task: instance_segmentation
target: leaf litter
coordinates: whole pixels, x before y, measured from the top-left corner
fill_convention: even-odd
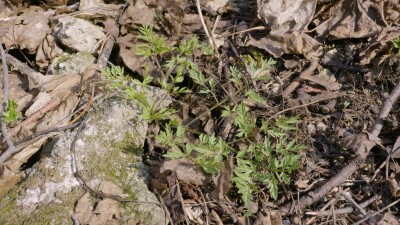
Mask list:
[[[400,215],[397,206],[389,205],[398,198],[399,188],[398,150],[399,146],[398,130],[399,108],[395,103],[391,112],[384,119],[385,129],[380,132],[379,139],[368,134],[383,103],[398,81],[399,52],[393,45],[400,36],[400,10],[398,1],[353,0],[335,1],[306,0],[302,1],[200,1],[204,20],[202,24],[195,2],[139,0],[135,1],[81,1],[79,6],[58,2],[47,6],[35,5],[34,1],[24,4],[20,1],[0,1],[0,40],[8,52],[8,62],[11,66],[10,97],[17,102],[22,119],[10,125],[9,132],[16,143],[39,131],[67,125],[75,111],[90,95],[85,84],[89,79],[78,72],[65,75],[51,75],[48,69],[54,60],[65,52],[90,52],[94,57],[99,57],[108,39],[112,38],[103,29],[105,18],[113,18],[118,24],[119,32],[110,62],[126,67],[141,80],[150,75],[161,80],[164,72],[174,76],[183,71],[178,68],[162,68],[171,60],[179,60],[174,49],[168,54],[147,58],[134,52],[144,42],[138,38],[140,28],[146,25],[153,27],[155,33],[161,35],[169,46],[178,46],[198,34],[201,43],[218,43],[220,57],[207,57],[202,50],[184,59],[197,65],[207,76],[207,87],[190,93],[173,94],[176,110],[175,118],[196,132],[177,138],[176,151],[180,152],[184,145],[193,149],[184,157],[168,160],[159,156],[172,151],[154,138],[165,128],[165,124],[157,122],[148,137],[147,163],[153,167],[152,189],[160,194],[171,217],[171,223],[214,224],[315,224],[329,221],[331,217],[343,224],[365,220],[379,224],[397,224]],[[296,137],[308,146],[299,156],[291,159],[281,155],[274,162],[272,154],[265,165],[255,167],[247,161],[257,161],[257,151],[244,153],[243,149],[251,149],[252,145],[234,137],[246,133],[240,120],[236,117],[240,109],[224,119],[219,119],[218,115],[233,109],[223,108],[226,100],[232,108],[242,102],[247,102],[243,110],[254,121],[252,142],[256,143],[263,140],[261,118],[279,121],[278,114],[300,115]],[[0,182],[0,195],[5,195],[19,180],[21,167],[55,133],[49,133],[17,145],[17,150],[1,165]],[[106,198],[94,205],[89,194],[85,194],[77,203],[74,216],[81,224],[106,224],[120,218],[122,208],[117,201]],[[287,175],[278,171],[266,182],[245,182],[251,171],[255,169],[260,173],[293,160],[300,161],[300,166]],[[225,141],[234,143],[235,154],[228,155],[211,145],[204,149],[200,147],[198,132],[210,135],[219,134]],[[323,184],[335,174],[341,179],[342,169],[360,155],[365,155],[362,161],[354,163],[355,172],[345,175],[349,186],[341,182],[322,191]],[[278,62],[272,71],[260,71],[263,76],[250,77],[253,69],[263,68],[261,62],[253,63],[260,55],[272,57]],[[335,210],[347,207],[356,208],[371,197],[371,191],[379,196],[372,206],[363,206],[368,213],[364,215],[355,209],[349,213],[335,215]],[[352,193],[355,202],[340,198],[336,189],[344,189]],[[188,78],[182,78],[188,87],[195,87],[194,82],[202,80],[201,75],[192,75]],[[246,94],[246,100],[232,89],[253,86],[255,90]],[[202,151],[219,160],[213,164],[205,165],[211,158],[200,158]],[[253,190],[246,205],[243,191],[247,188]],[[384,195],[380,187],[388,186],[391,196]],[[332,214],[315,216],[329,207]],[[231,65],[239,65],[243,71],[235,72]],[[109,183],[100,187],[113,189],[116,184]],[[80,35],[58,28],[72,28],[71,32],[82,31]],[[270,135],[277,137],[279,130],[270,130]],[[100,28],[96,31],[85,33],[89,27]],[[204,36],[204,25],[211,35]],[[316,213],[304,214],[305,208]],[[73,45],[67,36],[75,38]],[[3,143],[3,155],[8,147]],[[211,96],[215,87],[218,95]],[[383,211],[391,206],[391,213]],[[72,21],[77,21],[79,25],[74,27]],[[306,196],[319,196],[311,200]],[[299,198],[299,204],[291,201]]]

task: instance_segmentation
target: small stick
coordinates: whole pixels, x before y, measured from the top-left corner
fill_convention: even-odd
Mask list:
[[[356,208],[357,208],[358,211],[365,216],[366,214],[367,216],[367,213],[359,204],[355,202],[353,198],[351,197],[350,193],[342,191],[341,193],[340,191],[340,195],[342,196],[351,204]]]
[[[186,223],[188,225],[190,224],[188,220],[188,218],[185,208],[184,202],[180,188],[179,182],[178,179],[175,180],[177,189],[181,204],[182,210],[184,214]]]
[[[0,156],[0,164],[4,163],[8,158],[10,156],[16,151],[16,149],[13,143],[7,130],[6,124],[4,120],[4,116],[3,113],[5,113],[7,108],[9,93],[9,80],[7,63],[4,49],[3,48],[2,43],[0,43],[0,51],[2,60],[3,70],[3,80],[2,78],[3,86],[3,103],[2,103],[0,119],[1,127],[2,134],[8,146],[7,150]]]
[[[217,47],[214,40],[211,36],[205,23],[204,18],[202,14],[200,2],[200,0],[196,0],[196,5],[201,22],[203,28],[205,32],[207,37],[208,37],[210,45],[212,46],[215,51],[217,51]]]
[[[339,215],[348,214],[354,212],[354,207],[346,207],[344,208],[336,209],[336,214]],[[371,198],[359,204],[359,205],[361,208],[365,208],[380,198],[376,195]],[[307,215],[320,216],[326,216],[331,214],[331,212],[329,211],[320,211],[316,212],[306,212]],[[327,208],[323,208],[320,210],[324,210]],[[311,223],[306,223],[309,224]]]
[[[376,212],[372,213],[368,215],[364,218],[360,220],[355,223],[351,224],[354,225],[358,225],[365,221],[374,216],[391,207],[395,205],[400,202],[400,199],[397,199],[397,200],[393,202],[387,206],[381,209]]]

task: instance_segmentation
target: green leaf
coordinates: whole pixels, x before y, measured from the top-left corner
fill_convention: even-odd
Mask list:
[[[276,176],[271,176],[268,182],[268,188],[271,195],[274,200],[277,200],[278,194],[278,183],[275,177]]]
[[[183,153],[179,150],[174,150],[176,151],[171,151],[163,155],[165,158],[174,159],[178,159],[186,156],[185,155],[184,153]]]
[[[400,38],[396,38],[395,40],[394,38],[393,44],[395,48],[400,49]]]
[[[266,103],[265,99],[259,95],[259,94],[254,91],[254,90],[251,89],[249,90],[245,93],[246,98],[247,97],[248,97],[253,100],[257,102],[258,103]]]
[[[6,123],[16,122],[19,118],[21,114],[21,113],[17,111],[18,106],[17,102],[9,98],[6,107],[5,112],[3,112],[3,118],[5,123],[8,124]]]

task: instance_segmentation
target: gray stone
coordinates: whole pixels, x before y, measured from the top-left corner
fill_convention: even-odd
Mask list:
[[[65,46],[78,51],[86,51],[92,53],[96,51],[101,44],[101,40],[105,38],[105,35],[102,28],[98,26],[94,25],[88,21],[81,19],[73,17],[67,16],[68,17],[63,17],[58,20],[58,24],[53,33],[56,40],[61,43]]]
[[[93,112],[89,114],[89,118],[80,136],[76,141],[75,156],[70,151],[71,144],[76,135],[76,131],[67,131],[46,145],[42,153],[42,159],[30,171],[29,176],[0,201],[0,224],[72,224],[76,210],[75,205],[85,192],[73,173],[76,168],[91,188],[97,190],[100,184],[106,181],[111,182],[123,190],[125,196],[138,202],[119,204],[121,214],[106,224],[126,224],[128,220],[144,221],[144,224],[157,225],[166,224],[164,211],[159,205],[142,202],[153,202],[158,203],[156,196],[148,190],[149,168],[140,161],[143,153],[143,146],[148,127],[147,123],[140,115],[142,110],[136,101],[127,101],[114,97],[97,104]],[[167,107],[171,102],[171,97],[158,88],[149,88],[147,98],[151,101],[160,101],[160,107]],[[92,205],[93,211],[97,213],[95,204]]]
[[[60,75],[77,74],[82,75],[88,66],[92,65],[95,61],[95,57],[88,52],[79,52],[75,54],[71,54],[65,53],[62,55],[55,58],[52,62],[48,71],[50,73],[53,75]]]

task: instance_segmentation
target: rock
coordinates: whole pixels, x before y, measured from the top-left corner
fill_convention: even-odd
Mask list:
[[[92,65],[95,61],[95,57],[88,52],[79,52],[75,54],[71,54],[65,53],[60,56],[55,58],[51,64],[49,70],[47,71],[53,75],[62,75],[77,74],[82,75],[88,66]]]
[[[42,159],[29,170],[29,175],[0,201],[0,224],[72,224],[74,219],[82,224],[125,224],[129,221],[141,221],[145,224],[156,225],[166,224],[164,211],[160,206],[156,196],[148,190],[148,183],[150,179],[149,168],[141,162],[142,150],[148,127],[147,123],[140,115],[141,109],[136,101],[127,101],[114,97],[94,106],[96,110],[88,115],[88,120],[76,142],[75,154],[71,154],[70,147],[72,142],[76,135],[76,131],[66,131],[45,146],[41,154]],[[122,204],[109,198],[96,198],[88,194],[73,174],[75,167],[86,182],[92,189],[121,196],[125,196],[138,202],[129,202]],[[150,88],[147,95],[150,102],[160,100],[160,107],[167,107],[171,102],[171,98],[158,88]],[[142,202],[154,202],[155,204]]]
[[[74,50],[82,52],[84,51],[92,53],[96,51],[100,45],[103,38],[106,38],[102,28],[91,23],[85,20],[68,16],[69,17],[63,17],[59,19],[59,23],[53,33],[53,34],[57,41],[61,43],[65,46]]]

